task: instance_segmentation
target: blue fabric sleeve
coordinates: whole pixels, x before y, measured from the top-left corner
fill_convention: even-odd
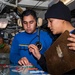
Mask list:
[[[15,36],[12,42],[11,48],[10,51],[10,62],[12,62],[14,64],[18,64],[18,60],[21,58],[19,53],[19,49],[18,42],[16,36]]]

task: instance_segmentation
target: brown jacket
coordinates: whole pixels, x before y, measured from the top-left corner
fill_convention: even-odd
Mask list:
[[[10,52],[10,48],[8,44],[4,43],[4,47],[0,48],[0,53],[9,53]]]

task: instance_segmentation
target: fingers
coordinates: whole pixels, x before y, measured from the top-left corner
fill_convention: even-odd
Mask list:
[[[36,45],[32,44],[31,43],[28,47],[30,52],[34,54],[39,52],[38,47]]]
[[[30,49],[37,49],[38,51],[38,47],[36,45],[32,44],[31,44],[27,47]]]
[[[75,34],[68,34],[71,36],[66,39],[72,42],[75,42]]]
[[[28,46],[30,52],[39,60],[41,56],[41,55],[37,46],[33,44],[32,44]]]
[[[72,37],[75,38],[75,34],[69,34],[71,38]]]
[[[74,50],[75,50],[75,47],[69,47],[69,49]]]
[[[68,49],[75,50],[75,34],[70,34],[70,37],[66,39],[71,42],[66,45],[70,48]]]
[[[24,58],[21,58],[18,62],[19,65],[31,65],[31,64],[26,57],[22,57]]]
[[[68,49],[75,50],[75,43],[70,43],[66,45],[70,48]]]

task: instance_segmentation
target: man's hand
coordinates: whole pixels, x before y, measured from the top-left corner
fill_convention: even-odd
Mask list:
[[[30,44],[28,47],[30,52],[39,60],[41,56],[41,55],[37,46],[33,44]]]
[[[21,58],[18,62],[19,65],[32,65],[28,60],[26,57],[22,57],[24,58]]]

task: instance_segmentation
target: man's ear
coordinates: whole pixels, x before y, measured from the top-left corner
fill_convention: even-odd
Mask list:
[[[19,17],[17,20],[17,22],[18,26],[22,27],[22,21]]]
[[[42,18],[38,18],[37,21],[37,27],[38,27],[42,26],[43,20]]]

